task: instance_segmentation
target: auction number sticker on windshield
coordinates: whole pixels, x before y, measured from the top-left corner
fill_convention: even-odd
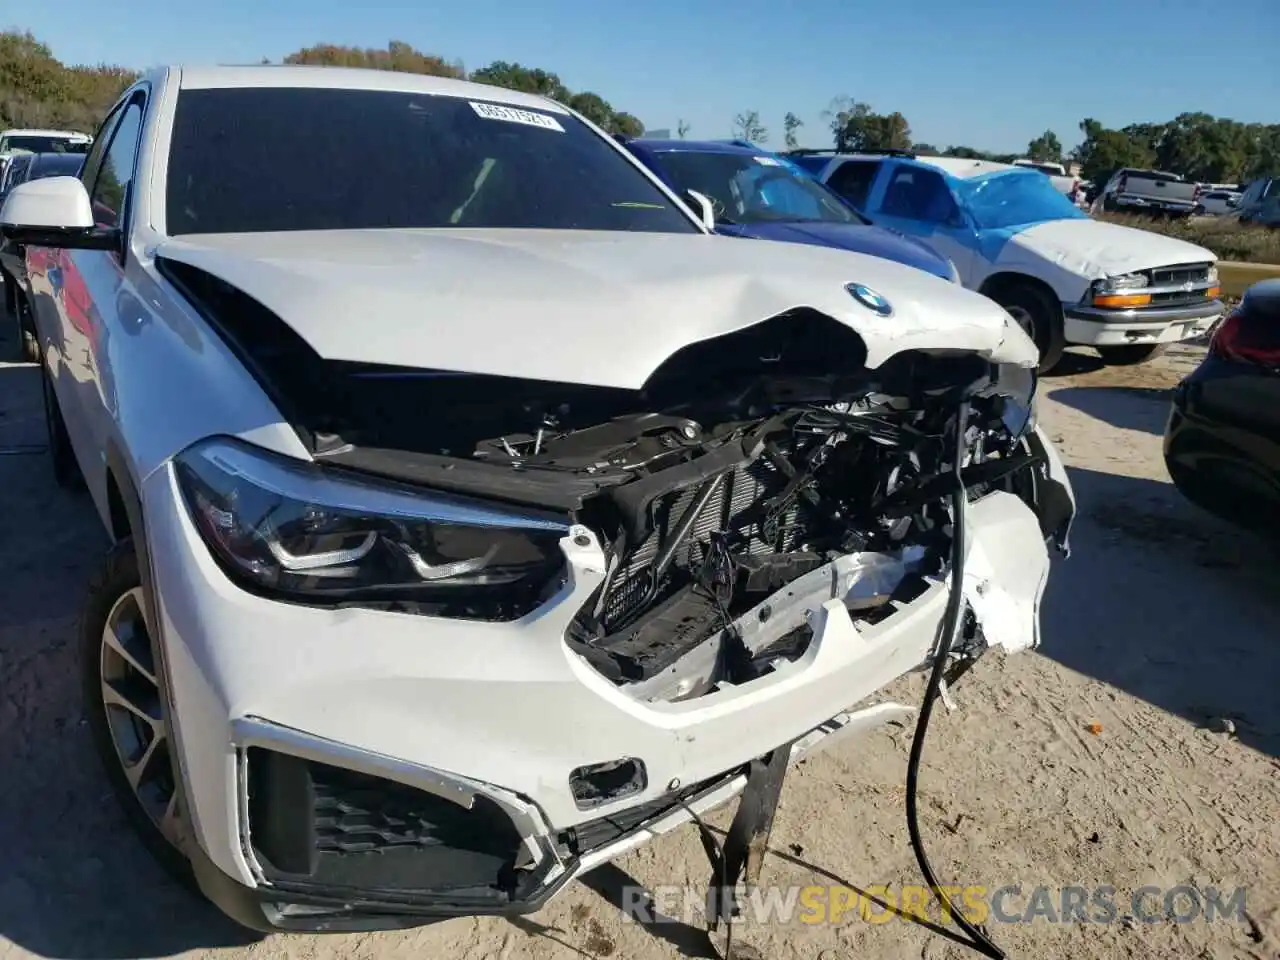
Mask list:
[[[472,101],[468,102],[478,116],[487,119],[527,125],[564,133],[564,128],[554,117],[540,113],[501,105]]]

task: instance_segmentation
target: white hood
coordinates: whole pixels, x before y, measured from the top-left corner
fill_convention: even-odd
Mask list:
[[[1043,223],[1015,234],[1010,243],[1089,280],[1178,264],[1216,261],[1217,257],[1209,250],[1191,243],[1152,232],[1086,218],[1057,220]]]
[[[672,353],[689,344],[736,331],[797,307],[811,307],[853,328],[865,341],[871,368],[903,350],[941,348],[975,351],[998,361],[1034,366],[1036,348],[993,301],[911,267],[847,251],[716,236],[558,231],[446,229],[306,232],[188,236],[163,242],[155,254],[195,266],[227,281],[272,310],[325,358],[638,389]],[[890,302],[894,315],[882,319],[844,289],[849,282],[867,285]]]

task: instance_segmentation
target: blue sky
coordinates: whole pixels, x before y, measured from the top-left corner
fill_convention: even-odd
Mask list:
[[[838,94],[869,102],[879,112],[904,112],[918,141],[1017,151],[1048,126],[1068,149],[1079,141],[1078,122],[1089,115],[1112,127],[1197,109],[1246,121],[1280,122],[1280,62],[1274,40],[1280,36],[1280,0],[1240,0],[1226,8],[1207,0],[967,0],[811,0],[795,5],[779,0],[490,0],[470,3],[453,0],[133,0],[122,5],[90,0],[21,3],[0,16],[0,26],[30,29],[67,62],[115,62],[139,68],[169,62],[242,63],[275,58],[317,42],[377,47],[395,38],[473,69],[500,58],[555,71],[572,90],[593,90],[653,128],[672,127],[683,117],[695,137],[726,137],[736,112],[758,109],[774,144],[782,142],[782,116],[790,110],[802,118],[801,143],[827,147],[831,141],[820,114]]]

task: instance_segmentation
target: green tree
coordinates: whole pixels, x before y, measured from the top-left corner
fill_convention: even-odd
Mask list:
[[[888,149],[907,150],[911,148],[911,129],[906,119],[900,112],[884,115],[875,113],[868,104],[845,97],[837,97],[822,115],[829,121],[835,147],[839,151],[854,151],[866,149]]]
[[[746,140],[755,143],[766,143],[768,139],[768,133],[761,121],[757,110],[749,110],[739,114],[733,120],[733,134],[735,138]]]
[[[784,117],[783,125],[784,129],[784,142],[787,149],[796,149],[798,146],[798,140],[796,134],[797,130],[803,125],[803,121],[798,118],[793,112],[787,112]]]
[[[0,129],[11,127],[45,127],[68,128],[90,133],[95,131],[104,113],[126,88],[137,79],[137,72],[122,67],[106,65],[86,66],[67,66],[56,59],[49,48],[28,32],[12,30],[0,32]]]
[[[988,159],[989,155],[987,153],[968,146],[960,145],[950,145],[943,152],[942,156],[966,159]]]
[[[464,78],[465,72],[460,62],[448,62],[437,56],[422,53],[405,42],[392,40],[385,49],[352,47],[329,44],[320,44],[299,50],[285,57],[283,62],[290,64],[349,67],[413,73],[453,78]]]
[[[1061,163],[1063,152],[1060,140],[1052,130],[1046,130],[1040,136],[1030,141],[1026,153],[1027,157],[1035,161]]]
[[[1121,167],[1151,167],[1155,162],[1155,156],[1149,146],[1140,139],[1136,139],[1123,131],[1108,129],[1092,118],[1087,118],[1079,124],[1085,140],[1076,148],[1075,157],[1081,164],[1081,177],[1099,184]]]
[[[537,68],[529,68],[517,63],[509,63],[505,61],[495,61],[487,66],[473,72],[469,78],[473,81],[542,96],[562,102],[568,102],[572,94],[556,74]]]
[[[871,141],[863,146],[868,148],[906,150],[912,148],[911,129],[904,115],[898,112],[886,115],[873,116]]]
[[[1087,168],[1086,176],[1096,177],[1122,166],[1149,166],[1178,174],[1191,180],[1214,182],[1237,182],[1269,172],[1275,173],[1280,159],[1280,124],[1248,124],[1199,112],[1185,112],[1164,123],[1147,122],[1128,125],[1120,130],[1108,130],[1092,119],[1087,119],[1080,125],[1085,138],[1074,154]]]
[[[615,110],[609,102],[595,92],[585,91],[574,93],[565,85],[557,74],[545,70],[502,61],[496,61],[470,74],[472,81],[546,97],[565,104],[610,133],[627,136],[638,136],[644,132],[644,125],[633,115]]]
[[[639,119],[627,112],[613,112],[608,130],[610,133],[629,137],[639,137],[645,132],[645,126]]]
[[[569,106],[597,125],[603,128],[609,128],[614,115],[612,107],[597,94],[590,92],[584,92],[571,95],[568,101]]]
[[[863,147],[867,138],[867,123],[872,114],[869,104],[841,96],[834,99],[822,115],[828,121],[836,150],[843,152]]]
[[[677,123],[677,137],[680,139],[685,139],[691,128],[691,126],[687,121],[680,119]]]

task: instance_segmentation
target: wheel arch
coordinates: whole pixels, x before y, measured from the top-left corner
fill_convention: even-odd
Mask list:
[[[117,443],[109,441],[106,450],[107,528],[113,541],[117,542],[130,537],[138,557],[139,570],[143,584],[148,616],[152,624],[158,624],[153,577],[140,491],[125,457]]]
[[[1049,301],[1061,309],[1061,301],[1055,290],[1045,281],[1029,274],[1016,271],[997,271],[985,278],[979,288],[978,292],[993,299],[1003,292],[1018,286],[1029,286],[1045,295]]]
[[[167,700],[172,694],[171,669],[157,594],[154,572],[140,490],[126,459],[117,443],[109,441],[105,452],[110,525],[109,532],[116,543],[129,537],[136,555],[146,615],[163,679],[161,688]],[[169,701],[166,705],[170,724],[169,734],[175,745],[173,756],[174,775],[181,784],[181,814],[187,823],[195,825],[189,800],[191,786],[182,760],[182,733],[173,704]],[[210,871],[221,876],[194,838],[194,832],[189,834],[183,851],[191,861],[200,885],[203,889]],[[220,881],[215,878],[207,881],[216,887]]]
[[[1040,278],[1016,271],[1000,271],[986,278],[977,291],[998,303],[1004,303],[1007,296],[1017,290],[1029,290],[1043,305],[1047,313],[1043,329],[1039,329],[1033,336],[1041,356],[1038,372],[1044,374],[1054,369],[1060,360],[1067,343],[1065,336],[1065,314],[1062,301],[1050,285]]]

